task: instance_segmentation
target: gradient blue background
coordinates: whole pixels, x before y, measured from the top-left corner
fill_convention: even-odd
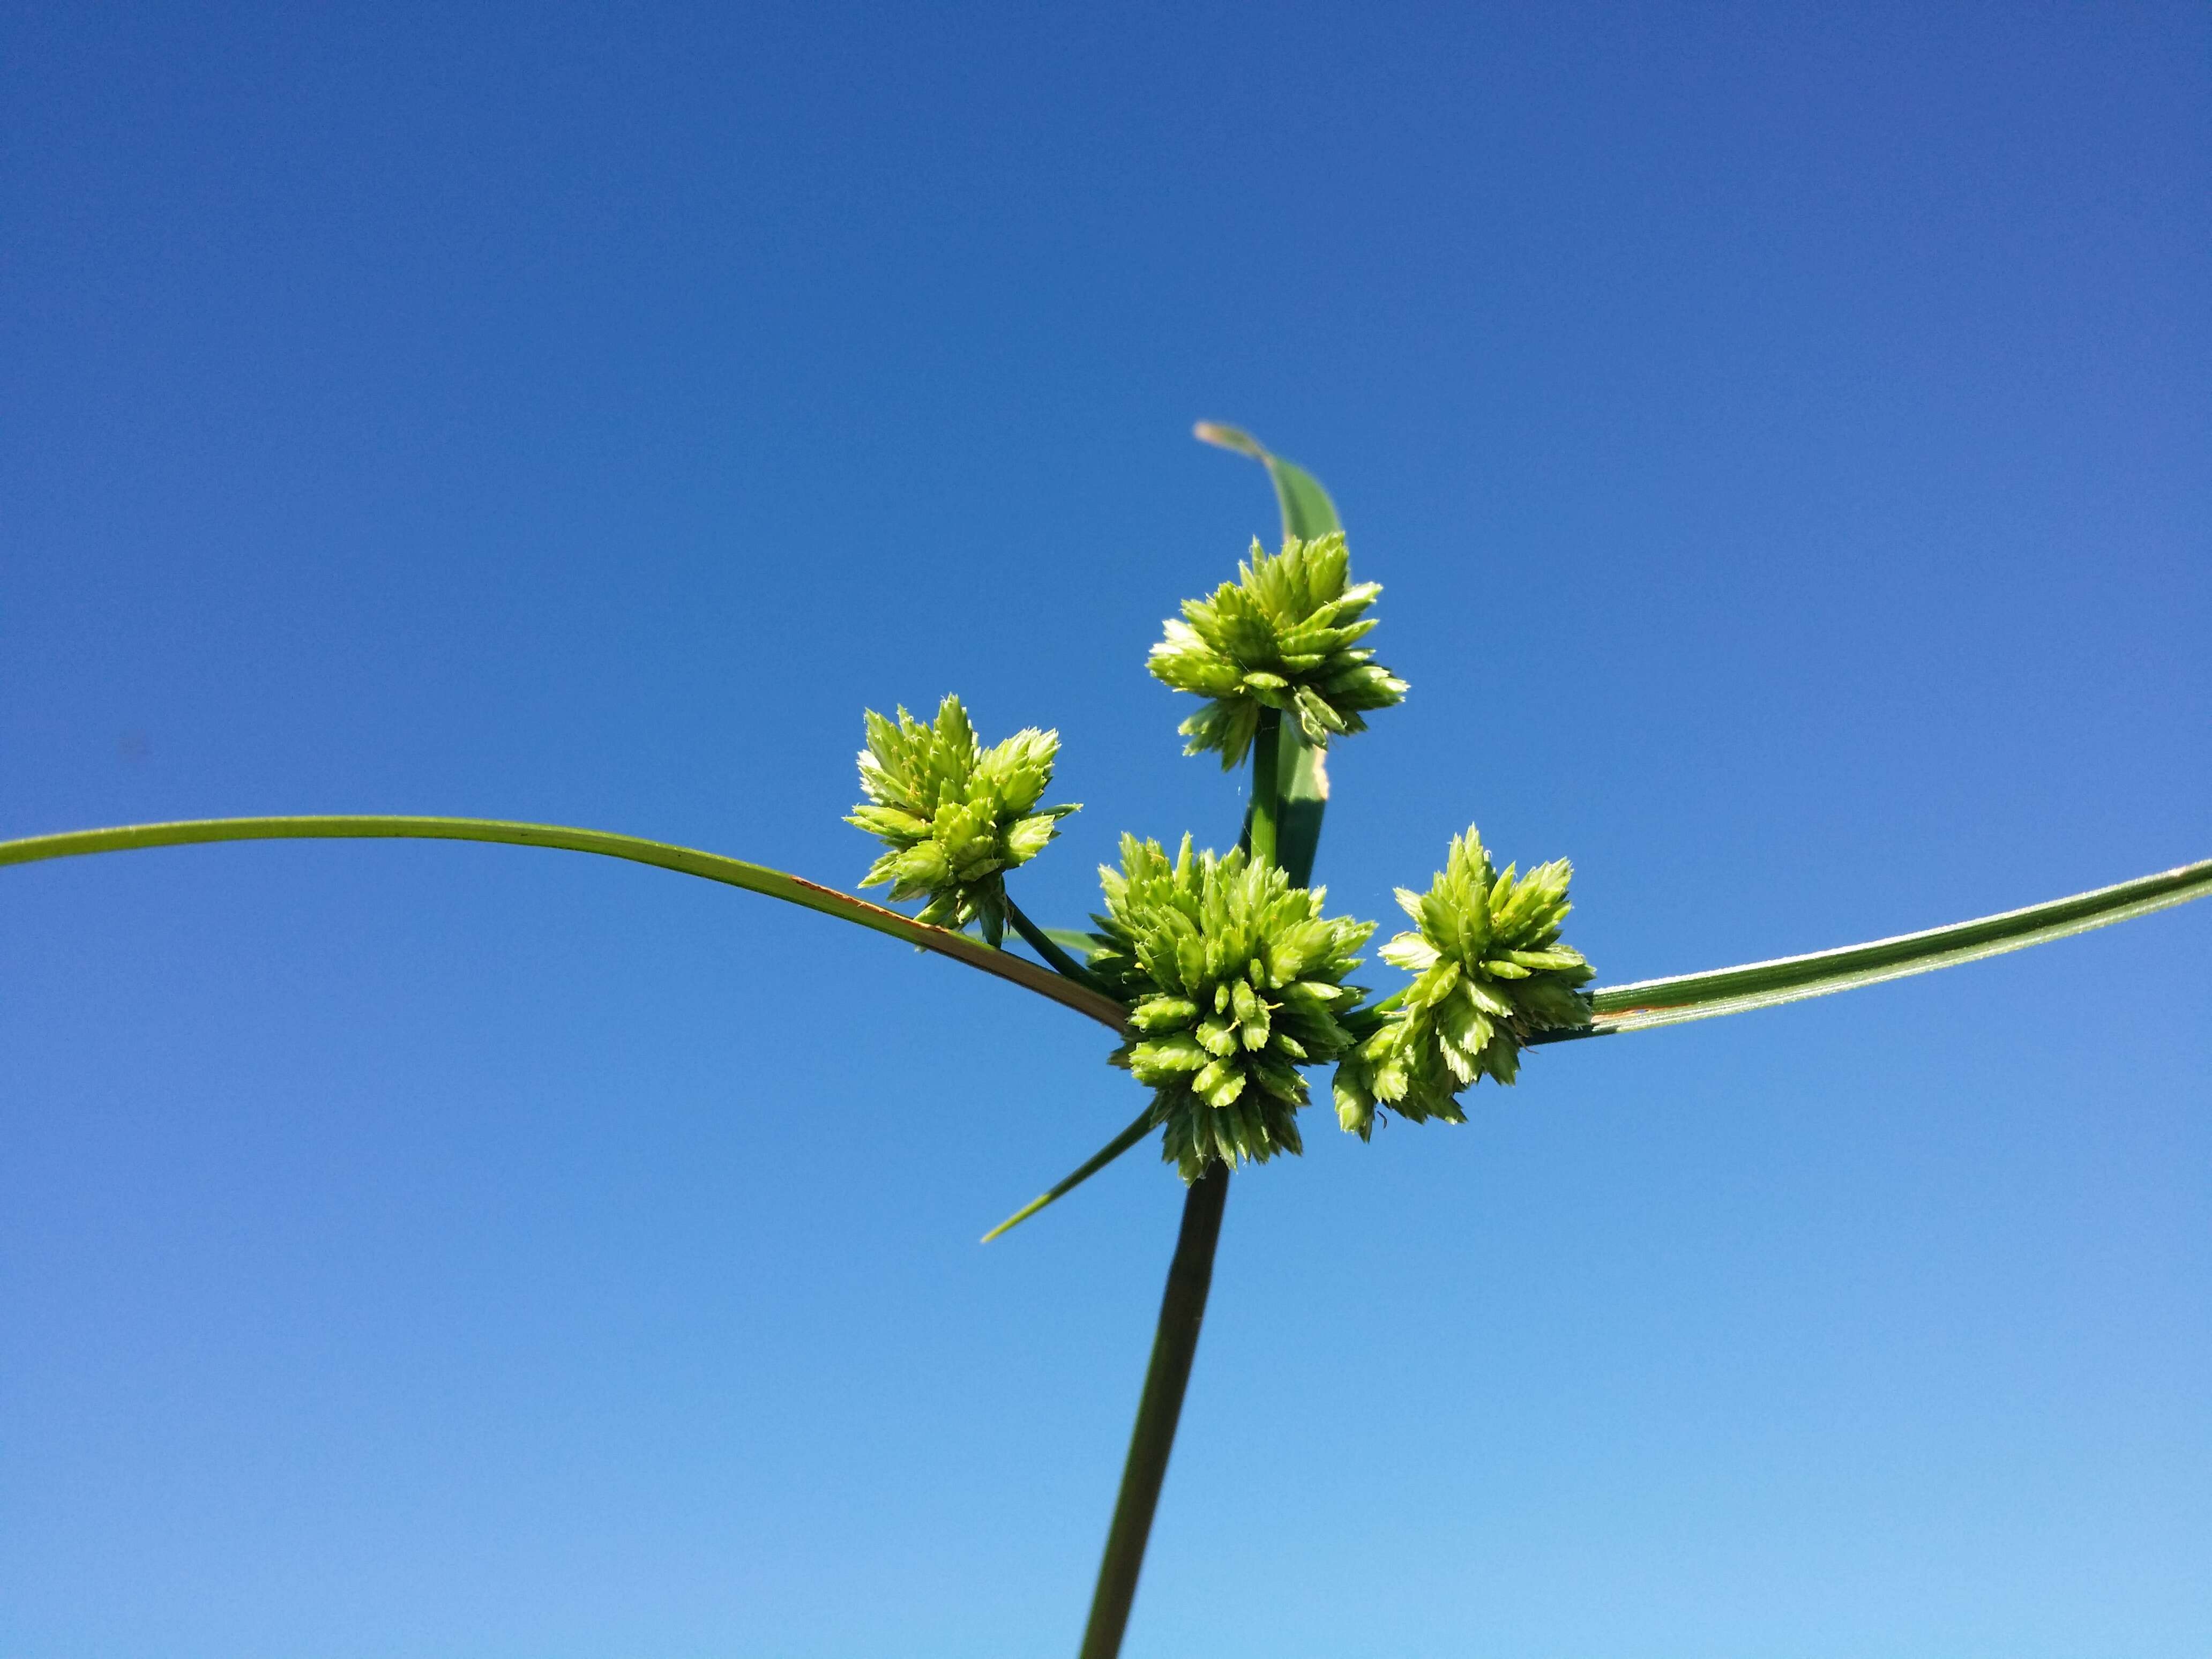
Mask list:
[[[1244,422],[1333,487],[1413,698],[1342,753],[1319,870],[1338,906],[1379,916],[1472,817],[1506,857],[1577,860],[1576,939],[1613,981],[1849,942],[2035,901],[2212,854],[2212,17],[2202,6],[1099,9],[11,6],[0,24],[0,836],[181,816],[327,810],[485,814],[622,828],[853,883],[868,849],[845,825],[860,709],[963,691],[988,733],[1056,725],[1078,818],[1017,890],[1049,920],[1078,921],[1117,831],[1233,836],[1237,786],[1176,751],[1177,701],[1141,672],[1159,620],[1274,522],[1261,474],[1187,437],[1194,416]],[[1125,1122],[1139,1099],[1094,1027],[991,981],[763,900],[599,860],[477,847],[297,845],[181,850],[0,872],[0,1650],[12,1656],[1024,1656],[1073,1650],[1134,1401],[1180,1190],[1147,1157],[988,1250],[975,1235]],[[2006,960],[1780,1012],[1541,1054],[1462,1130],[1391,1128],[1364,1147],[1310,1117],[1310,1155],[1237,1180],[1205,1342],[1127,1650],[1139,1656],[2185,1656],[2212,1637],[2212,908],[2194,908]]]

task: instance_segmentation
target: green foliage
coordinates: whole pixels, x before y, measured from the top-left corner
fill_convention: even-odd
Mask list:
[[[1231,1164],[1303,1150],[1293,1115],[1310,1097],[1298,1066],[1332,1061],[1347,1051],[1353,1035],[1338,1018],[1363,993],[1343,983],[1374,924],[1322,915],[1325,890],[1295,888],[1279,868],[1249,862],[1243,852],[1194,854],[1188,835],[1172,861],[1158,842],[1123,836],[1121,871],[1101,867],[1108,914],[1097,919],[1104,937],[1090,957],[1090,969],[1130,1006],[1131,1037],[1112,1058],[1156,1091],[1151,1121],[1165,1128],[1164,1156],[1192,1182],[1214,1160]]]
[[[869,799],[846,820],[881,839],[888,848],[865,875],[863,887],[890,883],[894,901],[927,896],[919,921],[959,928],[976,921],[988,944],[1000,945],[1007,915],[1003,872],[1028,861],[1058,835],[1057,821],[1079,807],[1036,805],[1051,780],[1059,739],[1056,732],[1028,728],[988,749],[981,746],[957,696],[946,696],[933,725],[917,720],[901,707],[895,721],[871,710],[864,713],[868,746],[858,755],[861,786]]]
[[[1265,710],[1274,709],[1295,721],[1308,744],[1324,750],[1331,736],[1365,730],[1362,713],[1402,702],[1407,686],[1356,645],[1376,623],[1361,616],[1382,590],[1377,583],[1350,585],[1348,551],[1340,532],[1305,541],[1289,537],[1279,554],[1270,558],[1256,539],[1236,582],[1224,582],[1209,599],[1184,601],[1182,621],[1167,621],[1164,638],[1152,647],[1148,665],[1154,676],[1173,688],[1208,698],[1206,706],[1181,726],[1188,754],[1219,750],[1224,769],[1234,769],[1249,750]]]
[[[1424,895],[1397,889],[1397,899],[1418,928],[1395,936],[1379,954],[1416,976],[1413,986],[1353,1020],[1361,1038],[1335,1073],[1334,1095],[1342,1127],[1367,1138],[1378,1107],[1386,1106],[1412,1121],[1464,1121],[1455,1097],[1485,1074],[1506,1085],[1516,1080],[1520,1048],[1540,1031],[1587,1025],[1590,1016],[1589,1001],[1578,988],[1594,975],[1582,955],[1558,941],[1567,913],[1571,866],[1565,860],[1540,865],[1522,876],[1511,866],[1497,874],[1474,826],[1451,842],[1445,866]]]

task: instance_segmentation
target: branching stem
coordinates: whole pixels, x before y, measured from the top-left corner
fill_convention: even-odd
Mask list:
[[[1068,980],[1103,994],[1107,994],[1100,980],[1051,939],[1048,934],[1022,910],[1010,895],[1005,900],[1008,918],[1016,931],[1048,966]]]

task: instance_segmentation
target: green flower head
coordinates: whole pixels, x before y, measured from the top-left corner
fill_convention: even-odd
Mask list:
[[[1485,1074],[1506,1085],[1515,1082],[1520,1048],[1534,1031],[1584,1024],[1590,1007],[1578,989],[1594,973],[1579,952],[1559,943],[1572,867],[1565,860],[1540,865],[1521,877],[1512,866],[1496,874],[1475,828],[1451,842],[1446,866],[1424,895],[1398,889],[1397,899],[1418,926],[1382,947],[1383,958],[1416,975],[1413,985],[1360,1021],[1362,1038],[1335,1073],[1334,1095],[1341,1124],[1366,1138],[1379,1104],[1413,1120],[1464,1121],[1455,1097]]]
[[[1028,861],[1056,836],[1058,819],[1079,809],[1075,805],[1037,806],[1053,774],[1058,733],[1029,728],[988,749],[981,747],[957,696],[946,696],[933,725],[918,721],[900,707],[895,721],[870,710],[865,713],[867,745],[859,755],[860,778],[869,802],[857,805],[847,821],[880,838],[889,848],[870,868],[861,885],[891,884],[894,901],[927,896],[920,921],[958,928],[979,921],[986,941],[997,947],[1007,917],[1002,872]]]
[[[1188,835],[1172,861],[1158,842],[1123,836],[1121,871],[1101,867],[1108,914],[1097,919],[1103,937],[1089,965],[1130,1007],[1131,1037],[1112,1059],[1156,1091],[1152,1121],[1165,1128],[1164,1156],[1192,1182],[1212,1162],[1261,1161],[1303,1148],[1293,1115],[1310,1097],[1297,1066],[1336,1060],[1353,1041],[1338,1014],[1358,1002],[1362,992],[1342,983],[1374,924],[1322,915],[1325,890],[1293,888],[1279,868],[1249,863],[1243,852],[1194,854]]]
[[[1361,616],[1382,590],[1376,583],[1348,586],[1348,550],[1341,532],[1308,541],[1287,538],[1280,554],[1270,558],[1256,539],[1236,583],[1223,583],[1209,599],[1184,601],[1182,620],[1165,623],[1165,637],[1151,649],[1151,673],[1171,687],[1210,699],[1205,708],[1182,723],[1188,754],[1218,750],[1225,770],[1239,765],[1257,732],[1263,709],[1274,709],[1294,720],[1309,745],[1325,749],[1331,736],[1365,730],[1362,713],[1401,702],[1407,687],[1355,644],[1376,625]]]

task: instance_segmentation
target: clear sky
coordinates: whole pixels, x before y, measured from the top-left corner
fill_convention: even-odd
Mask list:
[[[1160,621],[1275,523],[1258,469],[1188,440],[1195,417],[1244,423],[1331,485],[1411,699],[1341,751],[1318,870],[1335,907],[1383,919],[1472,820],[1505,858],[1576,860],[1576,941],[1611,982],[1855,941],[2040,900],[2212,854],[2212,15],[2201,5],[1543,8],[106,7],[14,4],[0,22],[0,836],[140,819],[313,810],[475,813],[629,830],[854,884],[870,850],[846,825],[861,710],[964,694],[988,735],[1056,726],[1076,819],[1015,889],[1048,921],[1079,924],[1118,832],[1233,839],[1240,787],[1174,738],[1184,707],[1142,672]],[[750,896],[575,856],[468,846],[282,845],[174,850],[0,872],[0,1650],[12,1656],[995,1658],[1073,1650],[1181,1201],[1173,1174],[1143,1155],[988,1249],[976,1235],[1126,1122],[1141,1100],[1092,1024],[955,966]],[[1462,1128],[1391,1127],[1364,1146],[1309,1114],[1309,1155],[1236,1178],[1208,1326],[1127,1651],[1162,1656],[2197,1656],[2212,1624],[2212,905],[1984,964],[1785,1010],[1540,1053]]]

